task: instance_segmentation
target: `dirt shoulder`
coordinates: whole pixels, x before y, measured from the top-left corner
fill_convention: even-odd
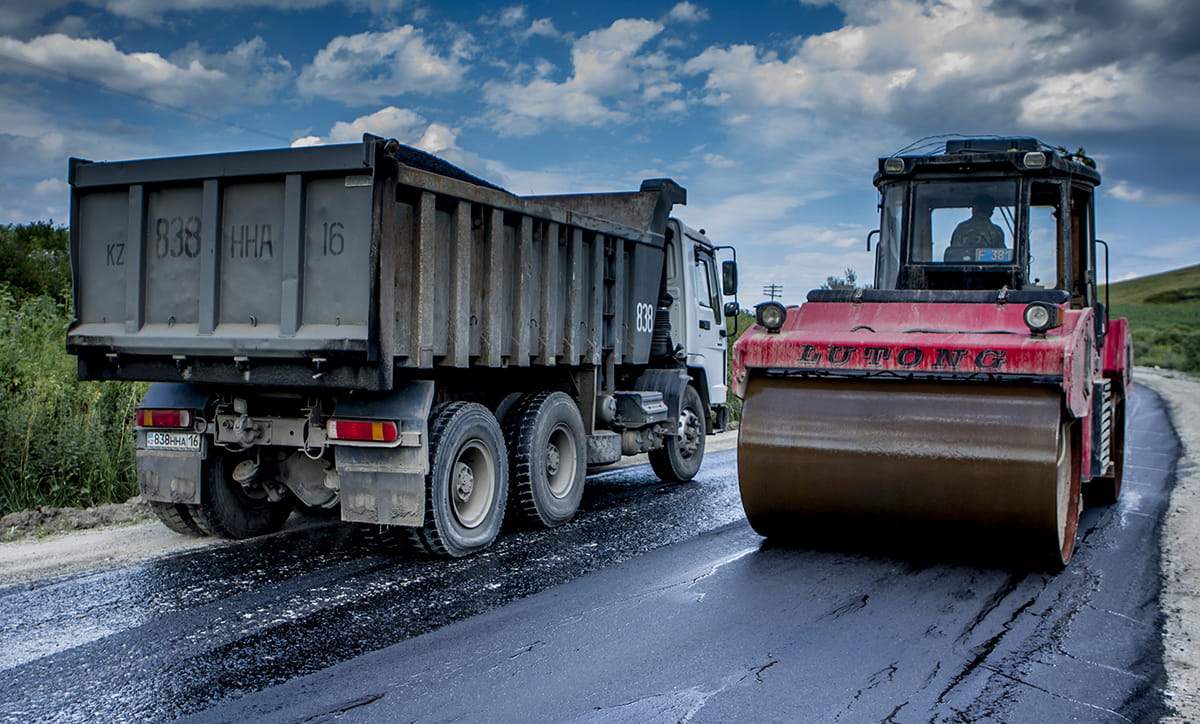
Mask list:
[[[1200,379],[1163,370],[1138,367],[1135,372],[1135,384],[1142,384],[1159,394],[1167,405],[1173,425],[1181,443],[1182,453],[1177,470],[1177,479],[1164,525],[1162,545],[1162,607],[1165,618],[1163,637],[1165,664],[1168,676],[1169,704],[1177,711],[1175,716],[1164,718],[1164,722],[1180,723],[1200,721]]]

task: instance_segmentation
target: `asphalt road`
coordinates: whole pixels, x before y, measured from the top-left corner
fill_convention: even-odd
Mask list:
[[[316,525],[254,541],[181,553],[145,563],[0,588],[0,718],[13,721],[167,720],[190,715],[199,721],[1101,721],[1148,721],[1164,713],[1158,537],[1174,476],[1178,445],[1158,397],[1138,387],[1131,401],[1125,492],[1117,507],[1086,510],[1072,566],[1058,575],[981,563],[956,541],[782,546],[764,543],[746,526],[738,503],[734,451],[710,454],[696,483],[663,486],[644,465],[591,477],[580,517],[556,531],[510,531],[488,553],[460,562],[425,561],[408,553],[387,533],[341,524]]]

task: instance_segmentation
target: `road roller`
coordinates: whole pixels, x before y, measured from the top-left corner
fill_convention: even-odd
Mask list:
[[[985,542],[1019,558],[1061,569],[1072,555],[1082,505],[1115,503],[1121,486],[1126,401],[1131,387],[1132,346],[1127,321],[1107,315],[1108,246],[1094,234],[1093,197],[1101,177],[1088,156],[1049,147],[1032,138],[953,139],[880,159],[873,181],[879,192],[880,228],[867,236],[867,249],[876,238],[874,284],[867,288],[813,290],[798,307],[770,301],[756,307],[756,322],[735,344],[732,361],[734,390],[744,401],[738,441],[738,486],[751,527],[765,537],[789,537],[820,529],[853,536],[886,530],[902,532],[955,531],[943,541]],[[1098,257],[1106,284],[1097,286]]]

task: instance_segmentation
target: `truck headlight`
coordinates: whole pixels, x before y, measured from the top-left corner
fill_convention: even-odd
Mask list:
[[[1032,302],[1024,309],[1023,318],[1025,323],[1033,333],[1042,333],[1061,326],[1063,322],[1063,311],[1060,307],[1044,302]]]
[[[780,303],[773,301],[760,303],[756,307],[756,322],[765,328],[770,332],[777,332],[782,326],[786,319],[787,315],[786,308]]]

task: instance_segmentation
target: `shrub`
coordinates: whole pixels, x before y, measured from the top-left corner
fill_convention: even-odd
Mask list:
[[[63,302],[50,293],[19,297],[10,286],[0,284],[0,515],[43,506],[84,507],[125,500],[136,493],[132,422],[133,410],[146,386],[117,382],[96,383],[76,381],[76,361],[65,352],[64,337],[70,314]]]

